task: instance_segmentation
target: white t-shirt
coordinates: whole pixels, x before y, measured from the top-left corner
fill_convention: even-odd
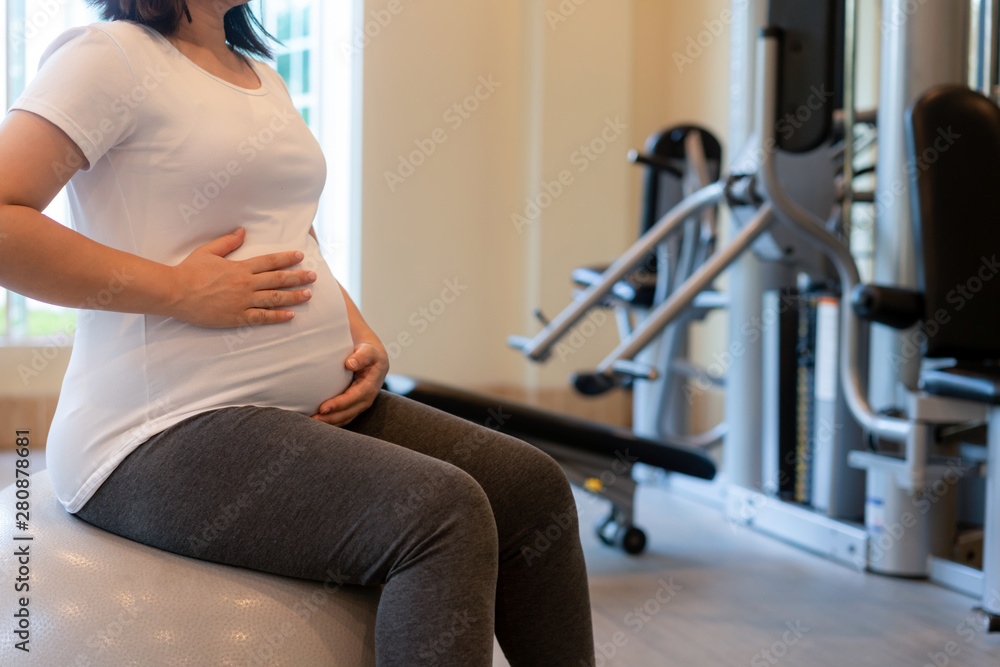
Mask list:
[[[38,74],[12,108],[33,112],[56,124],[80,146],[90,166],[75,173],[68,186],[72,228],[100,243],[168,265],[176,265],[199,246],[244,225],[246,242],[227,258],[242,259],[277,251],[302,250],[305,260],[289,269],[308,268],[318,273],[311,301],[290,308],[297,314],[288,323],[225,329],[202,328],[168,317],[80,309],[73,350],[47,443],[47,465],[58,497],[69,512],[78,511],[127,454],[153,435],[186,418],[208,410],[241,405],[273,406],[312,416],[322,402],[343,392],[353,377],[343,364],[354,348],[341,289],[309,233],[327,171],[320,147],[294,107],[281,77],[265,63],[251,62],[263,86],[258,89],[243,89],[203,70],[152,29],[125,21],[69,29],[45,50]],[[107,304],[130,278],[109,265],[108,288],[91,298]]]

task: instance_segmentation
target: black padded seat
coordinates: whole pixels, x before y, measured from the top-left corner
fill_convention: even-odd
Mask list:
[[[929,394],[940,396],[957,398],[994,405],[1000,405],[1000,366],[991,366],[972,368],[955,367],[923,371],[921,375],[922,388]]]
[[[1000,208],[1000,190],[995,186],[1000,178],[1000,108],[981,94],[960,86],[939,86],[923,94],[907,115],[908,158],[920,168],[913,170],[913,221],[917,247],[918,287],[924,309],[922,326],[926,329],[925,358],[956,358],[956,366],[922,371],[921,384],[926,393],[1000,406],[1000,339],[996,335],[1000,322],[1000,278],[996,278],[995,250],[1000,246],[1000,227],[997,223],[997,212]]]
[[[913,168],[912,205],[917,268],[917,290],[923,293],[925,323],[940,325],[926,331],[925,356],[929,358],[955,358],[961,368],[985,368],[1000,357],[1000,284],[996,256],[1000,243],[1000,187],[1000,109],[985,96],[961,86],[938,86],[923,95],[907,115],[908,157]]]

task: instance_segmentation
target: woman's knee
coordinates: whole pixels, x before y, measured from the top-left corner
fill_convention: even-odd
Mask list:
[[[550,505],[575,507],[572,491],[568,478],[560,465],[552,456],[541,450],[529,445],[520,457],[519,476],[525,486],[529,488],[535,496],[543,496],[547,498]]]
[[[407,492],[407,507],[412,515],[408,517],[411,524],[422,525],[425,531],[431,533],[448,534],[468,545],[477,544],[495,553],[497,548],[497,530],[492,507],[489,498],[476,480],[462,469],[444,463]]]
[[[567,553],[566,549],[578,543],[579,519],[575,500],[568,479],[559,464],[548,454],[532,446],[519,442],[510,447],[511,452],[505,469],[507,473],[502,492],[497,493],[498,527],[501,564],[518,562],[530,567],[542,553]]]

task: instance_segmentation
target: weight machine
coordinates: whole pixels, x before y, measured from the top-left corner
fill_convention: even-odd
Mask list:
[[[742,261],[748,250],[771,265],[739,284],[729,295],[732,343],[741,347],[727,380],[726,485],[722,494],[729,517],[846,563],[900,576],[929,576],[981,598],[985,628],[997,631],[1000,612],[1000,498],[999,417],[990,429],[983,519],[982,572],[945,562],[955,536],[954,470],[963,463],[953,438],[990,422],[987,406],[1000,402],[995,366],[1000,350],[982,345],[972,349],[924,344],[922,354],[899,355],[900,342],[892,339],[886,355],[885,331],[876,326],[871,381],[882,404],[874,410],[868,392],[868,329],[858,316],[905,329],[927,316],[923,305],[935,300],[943,257],[927,250],[927,239],[941,240],[947,213],[935,208],[934,223],[924,209],[945,199],[940,168],[914,169],[924,137],[917,119],[910,124],[910,155],[899,161],[905,109],[930,87],[950,78],[971,79],[964,60],[969,12],[968,3],[944,2],[912,13],[903,2],[885,1],[884,68],[890,68],[877,115],[854,110],[856,7],[855,1],[801,3],[771,0],[758,41],[755,130],[746,148],[720,180],[695,192],[666,214],[536,335],[509,339],[531,360],[543,361],[562,337],[621,285],[639,262],[672,240],[692,217],[713,206],[726,204],[734,221],[734,237],[666,295],[592,372],[576,374],[573,385],[587,395],[622,386],[638,387],[672,372],[673,354],[653,364],[638,361],[642,352],[674,335],[684,316],[722,271]],[[797,273],[834,289],[840,304],[825,320],[836,363],[816,379],[817,413],[822,384],[828,422],[839,427],[825,442],[813,431],[812,494],[804,504],[784,502],[769,482],[778,466],[768,421],[777,404],[769,401],[781,379],[768,375],[767,349],[749,350],[738,325],[761,317],[768,290],[791,287]],[[895,275],[885,281],[894,287],[863,286],[849,247],[852,205],[859,200],[885,202],[890,191],[898,205],[880,213],[880,226],[892,226]],[[856,135],[856,126],[877,121],[879,129],[878,192],[856,194],[854,160],[865,139]],[[976,2],[981,21],[978,81],[996,82],[996,6]],[[953,113],[967,123],[968,132],[990,145],[988,112],[962,117],[963,103],[938,103],[935,114],[942,123]],[[913,76],[898,72],[921,38],[934,31],[928,43],[961,54],[943,57],[933,48],[917,56]],[[749,4],[734,22],[734,52],[740,45],[739,32],[760,16],[761,5]],[[997,321],[996,297],[981,299],[977,327]],[[906,210],[909,196],[897,192],[900,182],[922,196],[919,211]],[[984,225],[991,212],[980,193],[990,186],[982,183],[973,211]],[[984,162],[978,153],[963,163],[948,162],[953,173],[968,174],[969,165]],[[900,291],[898,285],[915,287],[918,277],[926,292]],[[960,360],[956,367],[933,360],[941,356]],[[925,238],[922,258],[911,239]],[[900,276],[901,266],[914,274],[909,283]],[[933,58],[937,65],[921,70],[918,63]],[[966,210],[956,205],[954,226]],[[903,358],[901,370],[886,361]],[[754,273],[752,263],[740,271]]]

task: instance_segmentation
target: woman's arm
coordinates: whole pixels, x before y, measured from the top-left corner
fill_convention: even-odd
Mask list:
[[[344,298],[349,318],[351,334],[355,345],[369,344],[385,353],[385,349],[381,341],[364,319],[359,309],[342,286],[340,288]],[[388,366],[388,360],[385,365]]]
[[[380,349],[384,352],[385,350],[380,340],[364,319],[359,309],[345,290],[340,286],[341,291],[347,308],[352,338],[356,345],[363,343],[369,343]],[[319,243],[318,237],[313,226],[310,226],[309,234]]]
[[[312,272],[279,270],[301,261],[301,253],[289,251],[236,261],[223,258],[242,244],[246,231],[239,230],[202,246],[176,266],[168,266],[100,244],[40,214],[86,160],[77,145],[56,125],[30,112],[14,110],[0,124],[0,285],[24,295],[45,302],[72,307],[171,316],[200,326],[221,327],[284,322],[291,318],[291,311],[274,309],[304,302],[311,296],[307,290],[289,291],[276,288],[305,285],[316,280]]]
[[[360,311],[347,292],[341,287],[353,341],[355,345],[353,352],[345,361],[346,368],[354,372],[354,379],[351,384],[343,393],[324,402],[319,407],[319,412],[313,415],[314,418],[336,426],[344,426],[370,407],[379,393],[389,369],[389,361],[387,352],[381,341],[364,319]],[[310,229],[310,234],[316,239],[315,231]]]

